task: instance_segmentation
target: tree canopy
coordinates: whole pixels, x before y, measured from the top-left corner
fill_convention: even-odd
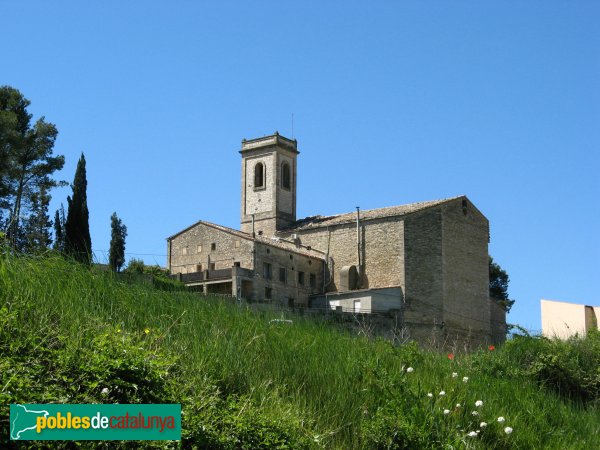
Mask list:
[[[49,236],[48,231],[52,222],[42,217],[47,214],[43,212],[50,200],[49,190],[63,183],[52,178],[53,173],[64,167],[64,155],[53,156],[54,145],[58,132],[56,126],[48,122],[42,117],[32,124],[32,115],[26,110],[31,103],[18,90],[8,86],[0,86],[0,227],[5,231],[9,242],[13,248],[27,250],[23,246],[33,242],[35,247],[46,248],[50,241],[43,236]],[[32,228],[39,236],[31,240],[26,235]]]
[[[73,192],[73,196],[67,198],[68,204],[67,220],[65,226],[65,252],[77,260],[86,264],[90,264],[92,259],[92,247],[89,226],[89,213],[87,203],[87,186],[86,161],[83,152],[78,162],[72,187]]]
[[[114,212],[111,217],[111,237],[109,253],[109,263],[110,267],[113,272],[119,272],[124,264],[125,260],[125,239],[127,235],[127,228],[123,223],[121,219],[117,216],[116,212]]]
[[[490,298],[502,305],[508,314],[514,303],[515,300],[509,298],[508,289],[509,281],[510,281],[508,273],[502,269],[500,265],[495,262],[491,256],[489,256],[489,294]]]

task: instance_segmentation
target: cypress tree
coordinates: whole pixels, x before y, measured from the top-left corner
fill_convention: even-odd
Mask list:
[[[64,208],[62,203],[60,209],[55,211],[54,228],[54,244],[53,248],[58,251],[63,252],[65,249],[65,221],[66,223]]]
[[[68,202],[68,207],[67,218],[65,226],[65,252],[76,260],[86,264],[91,264],[91,240],[89,228],[89,213],[87,203],[87,192],[86,161],[83,152],[78,162],[72,187],[73,192],[73,196],[67,198]]]
[[[109,263],[110,267],[113,272],[119,272],[125,261],[125,239],[127,235],[127,228],[118,217],[115,211],[111,217],[111,237],[109,253]]]

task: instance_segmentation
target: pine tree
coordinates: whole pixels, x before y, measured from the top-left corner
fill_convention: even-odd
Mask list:
[[[87,192],[86,161],[83,152],[78,162],[72,187],[73,192],[73,196],[67,198],[68,202],[68,209],[67,218],[65,226],[65,252],[76,260],[86,264],[90,264],[92,257],[91,250],[92,248],[89,227],[89,213],[87,205]]]
[[[55,211],[54,226],[54,244],[53,248],[62,253],[65,249],[65,223],[66,221],[65,216],[64,207],[61,203],[60,209]]]
[[[35,214],[30,207],[37,206],[31,201],[34,195],[48,195],[51,188],[64,184],[51,178],[54,172],[63,168],[64,156],[53,156],[53,148],[58,132],[55,125],[45,121],[44,116],[32,123],[32,115],[27,112],[30,102],[18,90],[8,86],[0,86],[0,221],[10,244],[17,249],[27,248],[26,224],[21,223],[22,219]]]
[[[42,187],[39,193],[32,194],[30,200],[30,205],[31,214],[26,220],[24,226],[24,243],[25,247],[23,250],[29,253],[37,253],[42,252],[48,249],[52,242],[51,234],[50,230],[52,226],[52,222],[48,214],[48,209],[51,196],[47,194],[46,189]]]
[[[109,263],[110,267],[113,272],[119,272],[125,261],[125,239],[127,235],[127,228],[118,217],[115,211],[111,217],[111,237],[109,253]]]

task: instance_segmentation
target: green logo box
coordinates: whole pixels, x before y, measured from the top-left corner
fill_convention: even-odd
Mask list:
[[[10,440],[167,440],[181,440],[181,404],[10,404]]]

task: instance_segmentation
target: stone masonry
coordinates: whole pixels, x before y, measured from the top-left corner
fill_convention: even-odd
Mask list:
[[[394,321],[401,320],[410,337],[419,341],[486,343],[502,343],[506,332],[505,313],[488,298],[488,256],[489,222],[466,196],[329,216],[315,216],[296,220],[297,142],[276,134],[242,142],[241,231],[201,221],[168,238],[168,268],[190,286],[206,292],[228,293],[238,298],[287,306],[319,306],[328,309],[339,309],[338,305],[368,305],[368,312],[393,311]],[[351,278],[354,286],[346,286]]]

